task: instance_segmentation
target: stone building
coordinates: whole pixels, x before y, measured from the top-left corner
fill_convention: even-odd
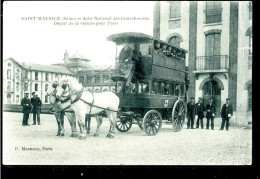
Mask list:
[[[29,92],[29,98],[34,90],[42,100],[42,104],[49,104],[49,99],[47,95],[47,91],[50,86],[52,82],[59,78],[67,76],[72,76],[78,78],[85,88],[85,89],[93,92],[114,91],[115,83],[111,79],[111,75],[113,71],[113,66],[96,66],[89,64],[90,60],[83,56],[77,53],[71,55],[65,50],[64,56],[63,63],[48,65],[36,64],[34,63],[20,62],[12,58],[4,59],[3,68],[3,104],[20,104],[21,100],[24,96],[25,92]]]
[[[24,96],[25,92],[27,92],[31,95],[32,92],[36,92],[41,99],[43,104],[50,102],[47,95],[47,91],[49,87],[55,79],[60,78],[66,76],[72,76],[76,77],[76,74],[65,67],[61,66],[47,65],[37,64],[24,62],[20,62],[12,58],[7,58],[9,59],[4,60],[3,67],[3,104],[20,104],[21,100]]]
[[[190,81],[189,96],[195,97],[196,101],[201,96],[206,104],[209,99],[213,97],[217,107],[217,117],[220,113],[221,107],[225,102],[225,98],[230,97],[235,112],[231,122],[241,126],[247,126],[251,121],[252,91],[252,3],[248,1],[241,2],[221,1],[193,1],[189,2],[173,1],[167,2],[156,2],[154,8],[154,36],[175,45],[188,50],[187,60],[186,64],[189,68],[190,72]]]

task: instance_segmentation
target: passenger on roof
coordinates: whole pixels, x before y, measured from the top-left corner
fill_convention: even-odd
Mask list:
[[[162,48],[162,52],[166,55],[167,49],[167,45],[164,44]]]
[[[172,47],[170,46],[168,46],[166,53],[167,58],[168,57],[172,57],[173,55],[172,51]]]

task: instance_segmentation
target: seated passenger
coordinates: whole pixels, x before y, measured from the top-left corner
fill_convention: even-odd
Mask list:
[[[166,55],[167,49],[167,45],[164,44],[162,48],[162,53],[163,51],[164,55]]]
[[[159,94],[164,95],[165,83],[163,82],[161,82],[159,90]]]
[[[172,57],[173,55],[172,51],[172,47],[170,45],[167,49],[166,54],[167,57]]]
[[[169,95],[170,88],[170,84],[168,82],[165,86],[164,95]]]
[[[158,94],[159,88],[159,84],[157,82],[153,82],[153,85],[152,92],[150,93],[154,94]]]
[[[119,59],[119,63],[115,68],[114,75],[111,77],[113,81],[121,81],[126,83],[126,86],[128,86],[131,81],[133,74],[133,63],[132,59],[133,55],[133,48],[130,47],[130,44],[126,44],[122,49],[120,52],[118,59]]]
[[[159,53],[162,49],[161,48],[161,44],[158,42],[156,42],[154,48],[156,53],[159,54]]]

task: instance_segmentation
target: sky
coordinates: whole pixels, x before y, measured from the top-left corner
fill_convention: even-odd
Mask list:
[[[116,51],[115,44],[106,40],[107,36],[115,33],[124,32],[139,32],[153,36],[153,8],[154,2],[131,2],[123,1],[111,2],[105,1],[101,2],[63,1],[23,1],[19,2],[15,1],[5,1],[3,4],[3,60],[11,57],[18,61],[43,64],[63,63],[64,53],[66,49],[70,55],[77,53],[82,55],[91,60],[91,63],[97,65],[110,65],[114,64]],[[149,20],[113,20],[114,16],[118,18],[133,17],[145,17]],[[94,20],[95,17],[102,18],[113,18],[110,20]],[[119,23],[116,25],[108,25],[108,22],[114,22]],[[95,25],[81,25],[81,23],[92,23]],[[59,19],[51,19],[48,17],[59,17]],[[105,25],[95,24],[105,22]],[[71,21],[74,25],[69,25]],[[75,21],[80,24],[75,25]],[[41,20],[37,19],[41,16]],[[63,20],[64,18],[71,20]],[[44,20],[48,18],[50,20]],[[79,20],[76,18],[82,18]]]

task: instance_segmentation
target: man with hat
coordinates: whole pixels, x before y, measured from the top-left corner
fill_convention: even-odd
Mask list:
[[[32,111],[33,113],[33,124],[31,125],[36,125],[36,115],[37,117],[37,121],[39,126],[40,124],[40,112],[42,103],[40,99],[35,93],[35,92],[32,93],[33,97],[31,99],[31,103],[33,107]]]
[[[216,111],[216,108],[214,102],[213,104],[213,99],[212,97],[209,101],[209,102],[206,106],[206,112],[207,112],[206,116],[207,120],[206,129],[209,129],[209,121],[211,121],[211,129],[214,130],[214,119]]]
[[[29,126],[28,122],[29,116],[31,109],[31,103],[29,97],[28,99],[29,93],[25,93],[25,97],[22,99],[21,104],[23,107],[23,118],[22,125],[25,126]]]
[[[191,99],[189,103],[187,105],[187,116],[188,120],[187,125],[188,130],[189,128],[194,129],[193,127],[194,123],[195,113],[196,115],[196,109],[195,102],[193,97],[189,98]]]
[[[199,123],[201,123],[201,127],[203,130],[204,126],[203,124],[204,112],[205,108],[202,102],[202,98],[200,97],[199,96],[198,103],[196,105],[196,115],[197,117],[196,128],[199,128]]]
[[[221,116],[222,120],[221,127],[219,130],[223,130],[225,125],[226,122],[226,129],[228,132],[229,124],[229,120],[233,114],[233,109],[231,103],[230,105],[230,100],[228,97],[226,100],[226,104],[223,105],[221,111]]]

